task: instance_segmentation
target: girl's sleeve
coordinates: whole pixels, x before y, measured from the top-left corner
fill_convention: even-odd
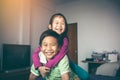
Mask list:
[[[39,46],[35,51],[32,56],[33,63],[36,70],[39,66],[41,66],[39,55],[40,50],[41,50]]]
[[[66,38],[64,38],[63,44],[59,52],[53,59],[49,60],[47,64],[44,66],[51,68],[55,66],[65,55],[66,53],[67,55],[68,49],[68,39]]]

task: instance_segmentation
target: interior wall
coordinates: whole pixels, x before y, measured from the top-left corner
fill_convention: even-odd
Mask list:
[[[1,60],[2,56],[1,58],[2,54],[2,27],[1,29],[2,23],[2,18],[1,20],[2,15],[0,14],[0,72],[2,70],[1,67]],[[3,5],[1,3],[3,2],[0,0],[0,5]],[[0,8],[0,12],[1,12],[1,6]]]
[[[30,44],[30,43],[29,39],[30,40],[29,36],[30,38],[29,32],[30,34],[30,0],[2,0],[1,3],[2,1],[1,6],[1,13],[2,29],[2,35],[3,43],[19,44]]]
[[[2,17],[1,16],[2,20],[2,32],[3,36],[2,34],[3,40],[4,42],[2,43],[17,43],[19,38],[18,37],[19,33],[17,32],[19,32],[18,27],[19,23],[18,20],[19,22],[19,17],[20,5],[20,1],[10,0],[12,1],[4,0],[5,1],[2,0],[2,7],[1,11],[2,9],[1,13]]]
[[[81,61],[91,57],[92,51],[102,52],[103,51],[109,51],[116,50],[120,52],[120,44],[119,46],[120,40],[120,36],[119,38],[120,30],[120,7],[118,2],[113,0],[82,0],[78,1],[78,0],[76,2],[72,2],[70,3],[57,6],[56,10],[58,11],[56,12],[61,12],[66,16],[68,23],[78,23],[78,64],[86,70],[88,70],[87,63],[82,63]]]
[[[31,25],[30,34],[31,38],[30,36],[31,51],[31,53],[32,55],[35,50],[39,45],[39,40],[40,36],[43,31],[48,29],[48,26],[49,20],[51,16],[55,11],[54,7],[55,9],[55,7],[53,3],[50,3],[50,0],[49,2],[46,0],[32,0],[32,2],[31,6],[32,4],[31,9],[31,20],[30,23],[31,23],[30,27]]]

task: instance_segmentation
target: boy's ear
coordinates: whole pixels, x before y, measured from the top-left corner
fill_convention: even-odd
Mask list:
[[[49,23],[48,29],[52,29],[51,23],[50,25]]]

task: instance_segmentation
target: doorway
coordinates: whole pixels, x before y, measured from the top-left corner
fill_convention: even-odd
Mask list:
[[[69,52],[68,53],[70,58],[74,63],[78,64],[78,55],[77,50],[78,52],[77,45],[77,23],[70,23],[72,24],[68,24],[68,35],[69,41],[68,48]]]

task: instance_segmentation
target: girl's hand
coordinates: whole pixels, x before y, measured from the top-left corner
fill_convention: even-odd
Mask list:
[[[50,71],[50,68],[44,66],[40,66],[38,69],[40,72],[43,78],[44,77],[45,77],[48,72]]]

